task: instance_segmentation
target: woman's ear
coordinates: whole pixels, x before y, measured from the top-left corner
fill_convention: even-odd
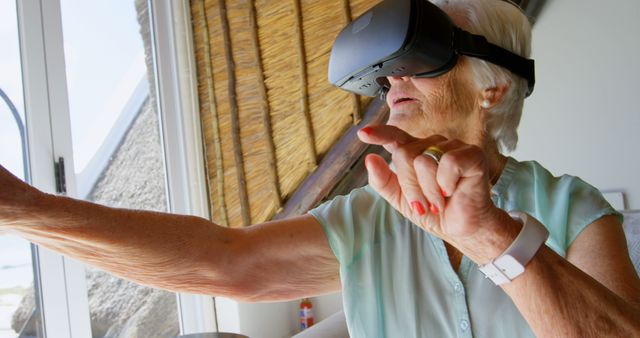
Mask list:
[[[509,84],[504,84],[498,86],[484,89],[481,94],[478,100],[478,104],[481,108],[481,110],[487,110],[492,108],[499,104],[503,98],[505,94],[509,88]]]

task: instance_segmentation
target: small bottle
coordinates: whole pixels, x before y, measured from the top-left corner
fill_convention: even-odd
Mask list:
[[[301,331],[306,329],[310,327],[314,324],[314,319],[313,315],[312,304],[308,298],[303,298],[300,304],[299,312],[300,322],[300,327]]]

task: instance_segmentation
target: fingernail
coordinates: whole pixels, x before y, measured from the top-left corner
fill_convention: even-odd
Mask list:
[[[430,209],[431,213],[435,215],[437,215],[439,213],[439,209],[438,208],[435,204],[431,204]]]
[[[370,127],[365,127],[359,130],[361,131],[368,135],[371,134],[372,130],[372,128]]]
[[[411,204],[413,211],[419,215],[422,216],[426,213],[424,208],[422,204],[418,201],[412,201]]]
[[[440,188],[442,196],[445,197],[447,197],[447,195],[446,191],[442,188]]]

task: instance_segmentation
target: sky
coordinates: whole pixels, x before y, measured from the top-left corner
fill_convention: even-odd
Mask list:
[[[15,105],[24,121],[24,110],[23,106],[19,49],[17,37],[17,27],[15,2],[10,0],[0,0],[0,40],[2,51],[0,55],[0,87]],[[28,287],[33,279],[29,243],[16,237],[0,236],[0,290],[17,287]],[[6,103],[0,99],[0,163],[16,175],[23,178],[22,155],[19,132],[13,116]],[[1,292],[0,297],[0,338],[16,336],[10,326],[12,315],[21,298],[20,294]]]
[[[145,75],[144,52],[134,8],[134,0],[102,0],[96,1],[74,0],[61,0],[67,83],[75,165],[76,173],[81,172],[104,140],[136,85]],[[24,106],[15,0],[0,0],[0,87],[9,97],[18,110],[24,124]],[[0,289],[15,286],[28,286],[32,280],[29,243],[16,237],[0,236]],[[22,153],[19,135],[15,120],[4,101],[0,100],[0,163],[13,173],[22,178]],[[0,316],[0,337],[7,318]]]
[[[62,10],[65,58],[74,151],[75,171],[80,173],[108,133],[120,110],[128,99],[127,95],[145,73],[143,48],[132,0],[103,0],[99,1],[61,0]],[[7,94],[21,113],[24,109],[22,94],[19,47],[15,16],[15,2],[11,0],[0,0],[0,14],[2,18],[0,26],[0,40],[3,46],[3,51],[0,55],[0,86]],[[0,107],[0,140],[2,147],[1,162],[11,171],[15,173],[22,172],[21,151],[16,125],[6,105],[2,103]]]
[[[20,62],[20,57],[17,36],[17,25],[15,17],[16,10],[14,1],[8,0],[0,0],[0,42],[2,46],[2,53],[0,53],[0,87],[9,97],[20,113],[23,120],[23,107]],[[16,123],[10,111],[4,101],[0,100],[0,162],[8,169],[15,174],[19,174],[23,172],[20,139]]]
[[[61,0],[67,78],[74,150],[74,160],[76,164],[76,172],[81,172],[112,126],[130,95],[132,90],[146,71],[144,64],[144,51],[135,12],[134,0],[103,0],[97,1],[75,0]]]

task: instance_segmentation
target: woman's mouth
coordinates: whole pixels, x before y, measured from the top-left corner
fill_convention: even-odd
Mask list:
[[[393,105],[396,106],[401,105],[407,103],[417,101],[413,98],[409,97],[401,97],[393,100]]]

